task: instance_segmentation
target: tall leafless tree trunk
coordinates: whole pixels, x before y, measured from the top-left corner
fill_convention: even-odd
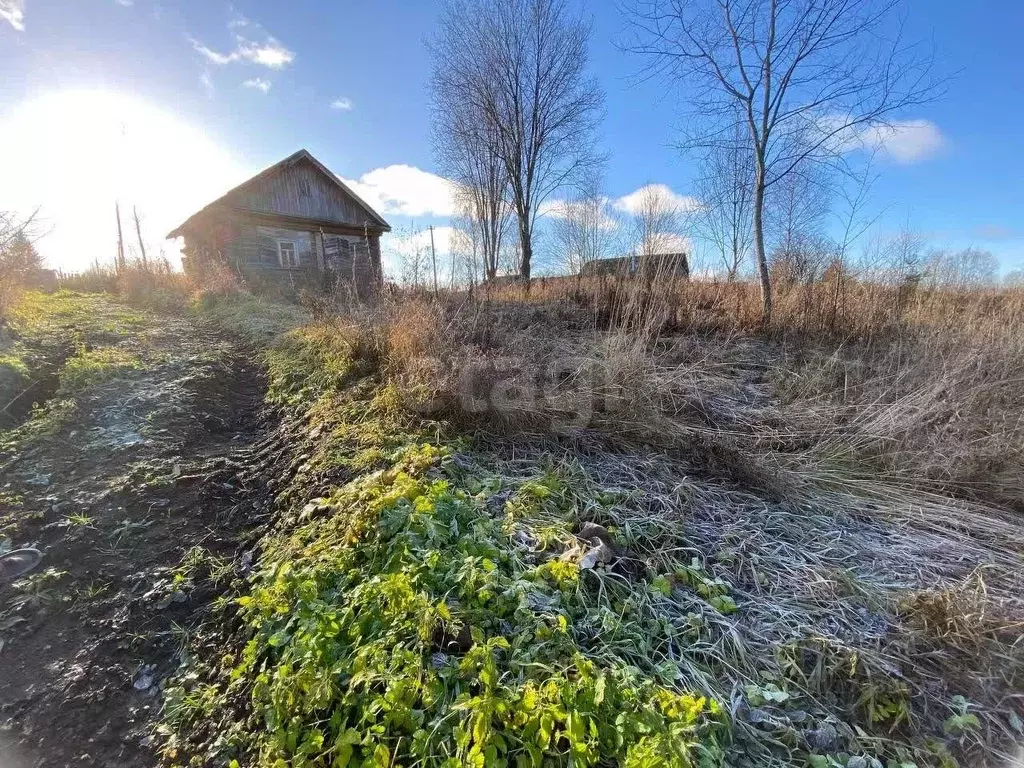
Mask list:
[[[487,123],[478,105],[465,99],[465,93],[446,76],[451,74],[438,66],[432,91],[434,106],[433,132],[435,148],[441,170],[455,182],[454,202],[460,218],[475,229],[473,239],[480,247],[486,281],[496,277],[503,242],[507,234],[511,211],[508,195],[508,180],[504,165],[498,155],[497,134]]]
[[[115,209],[117,229],[117,249],[115,270],[119,274],[124,271],[126,267],[126,262],[119,205],[119,202],[115,201]]]
[[[133,205],[133,218],[140,250],[142,264],[147,266],[147,256],[145,247],[141,232],[140,218],[136,206]]]
[[[467,146],[466,131],[453,124],[467,118],[482,121],[485,151],[499,161],[507,186],[507,195],[515,214],[520,256],[519,272],[522,279],[529,282],[533,253],[533,232],[540,204],[601,160],[592,152],[590,139],[601,110],[603,97],[594,80],[586,76],[590,30],[583,20],[572,14],[566,0],[449,0],[443,7],[439,30],[431,44],[434,72],[435,140],[443,157]]]
[[[927,79],[931,61],[906,44],[893,17],[902,0],[639,0],[630,18],[638,34],[631,49],[646,56],[651,70],[688,83],[686,98],[693,113],[680,144],[687,148],[716,149],[729,141],[736,124],[743,126],[753,166],[753,241],[762,294],[764,322],[771,322],[772,301],[764,232],[766,191],[803,164],[830,161],[878,136],[878,130],[898,130],[892,119],[901,111],[934,97],[936,85]]]

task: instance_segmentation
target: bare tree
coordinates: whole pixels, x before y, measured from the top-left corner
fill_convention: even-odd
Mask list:
[[[481,121],[485,151],[500,161],[508,186],[508,195],[516,217],[519,245],[519,274],[529,282],[533,249],[534,226],[541,203],[601,160],[592,151],[591,135],[600,114],[603,97],[594,80],[586,76],[590,30],[583,20],[571,14],[567,0],[447,0],[442,10],[440,28],[430,47],[433,59],[435,98],[435,140],[443,157],[463,142],[463,131],[454,130],[448,115],[468,115]]]
[[[764,228],[766,240],[770,248],[769,261],[772,273],[787,283],[799,282],[810,283],[818,278],[834,255],[834,246],[825,235],[825,224],[830,211],[832,189],[831,180],[821,167],[809,163],[789,173],[774,186],[765,200]]]
[[[407,232],[399,235],[399,241],[396,248],[400,261],[400,273],[399,278],[402,284],[413,287],[419,287],[428,281],[430,254],[424,242],[423,231],[418,229],[413,225]]]
[[[678,249],[681,238],[683,214],[668,190],[663,185],[647,184],[640,190],[637,204],[633,211],[632,229],[633,233],[634,253],[642,257],[671,252]]]
[[[999,265],[998,259],[991,252],[970,247],[959,251],[935,251],[928,255],[926,271],[929,283],[933,286],[956,290],[968,290],[993,285],[997,280]]]
[[[616,238],[617,222],[609,215],[606,198],[600,193],[599,183],[594,179],[577,195],[561,203],[553,215],[552,230],[564,269],[571,274],[579,275],[585,263],[611,256]]]
[[[832,302],[830,318],[830,327],[834,328],[838,317],[841,311],[845,285],[850,272],[849,266],[850,252],[853,246],[879,219],[880,213],[873,216],[866,215],[865,211],[870,191],[877,177],[873,170],[876,152],[873,151],[859,173],[855,174],[849,184],[840,186],[838,193],[839,203],[835,216],[840,234],[835,243],[835,259],[830,268],[832,272]]]
[[[466,98],[465,84],[458,73],[436,63],[432,87],[433,115],[432,131],[436,153],[441,170],[455,182],[454,201],[461,223],[477,230],[474,239],[479,246],[485,272],[485,279],[493,279],[497,273],[499,256],[508,227],[512,210],[508,200],[508,179],[504,164],[499,156],[497,132],[489,125],[477,100]]]
[[[897,234],[890,240],[888,250],[888,261],[891,274],[898,283],[912,282],[917,284],[923,276],[926,265],[925,249],[927,242],[925,237],[911,228],[909,217]]]
[[[761,285],[764,321],[771,321],[772,297],[765,241],[764,213],[767,190],[804,165],[836,159],[844,152],[863,143],[872,128],[890,125],[895,113],[933,97],[935,86],[926,80],[930,62],[903,41],[898,27],[895,36],[887,36],[892,16],[902,0],[639,0],[631,19],[640,36],[632,49],[648,57],[651,72],[688,81],[687,99],[693,113],[682,138],[683,147],[713,149],[729,144],[738,121],[743,126],[754,166],[752,219],[755,256]]]
[[[1003,285],[1008,288],[1019,288],[1024,287],[1024,268],[1019,268],[1009,271],[1003,278]]]
[[[752,198],[753,164],[752,155],[744,146],[741,126],[737,123],[734,133],[734,142],[712,149],[702,161],[697,186],[701,206],[694,220],[697,230],[714,249],[724,266],[728,280],[735,280],[752,244]]]
[[[795,170],[770,189],[770,194],[765,198],[764,227],[766,241],[771,251],[778,253],[786,253],[800,247],[803,241],[810,241],[823,235],[831,209],[833,191],[831,178],[819,167],[809,165]]]

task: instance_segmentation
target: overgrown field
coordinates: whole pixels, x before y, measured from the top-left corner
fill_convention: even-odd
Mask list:
[[[810,322],[754,330],[721,309],[746,289],[602,284],[441,297],[401,294],[364,308],[309,301],[314,320],[300,309],[240,294],[121,304],[97,293],[26,294],[15,307],[0,347],[7,429],[2,431],[4,530],[14,545],[44,542],[50,563],[67,554],[73,575],[16,585],[4,610],[19,618],[4,653],[44,664],[48,691],[25,711],[54,725],[50,749],[59,752],[97,724],[88,716],[63,716],[73,698],[108,714],[114,700],[132,707],[159,689],[162,712],[158,733],[126,747],[116,728],[104,730],[100,760],[158,751],[166,765],[451,766],[962,766],[1006,764],[1024,739],[1021,553],[1024,549],[1024,348],[1016,294],[921,295],[861,329]],[[65,644],[92,648],[106,677],[61,678]],[[176,614],[136,591],[155,557]],[[261,383],[250,362],[266,369],[265,414],[280,426],[255,434],[252,398]],[[47,630],[70,610],[84,639],[47,644]],[[225,331],[261,351],[242,361]],[[696,304],[677,309],[687,290]]]
[[[638,298],[625,323],[578,297],[398,300],[394,305],[343,313],[317,306],[318,321],[276,339],[266,351],[270,404],[282,413],[282,427],[257,468],[275,494],[270,522],[240,559],[242,575],[185,647],[182,673],[164,690],[163,756],[171,765],[448,766],[625,765],[961,766],[1002,763],[1023,737],[1021,576],[1019,359],[1007,334],[986,340],[925,327],[871,339],[787,338],[691,325],[666,327],[657,302]]]

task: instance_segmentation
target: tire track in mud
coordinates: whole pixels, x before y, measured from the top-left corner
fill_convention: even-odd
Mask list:
[[[265,381],[252,351],[216,331],[177,317],[160,317],[140,335],[118,343],[155,350],[157,363],[86,389],[76,397],[76,406],[39,433],[28,434],[9,455],[0,455],[0,526],[13,547],[34,546],[44,552],[42,565],[20,582],[0,586],[0,762],[4,768],[39,766],[138,766],[157,763],[149,727],[159,711],[161,681],[177,667],[183,636],[215,594],[214,581],[229,576],[241,536],[254,527],[268,488],[243,469],[271,431],[273,419],[262,410]]]

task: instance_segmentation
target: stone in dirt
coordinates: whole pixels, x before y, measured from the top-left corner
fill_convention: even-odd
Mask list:
[[[579,561],[578,565],[581,570],[589,570],[599,565],[609,564],[615,560],[617,556],[615,552],[604,541],[599,541],[598,545],[589,550]]]
[[[610,534],[605,527],[593,522],[585,522],[576,536],[581,540],[595,544],[600,543],[608,547],[615,555],[620,556],[622,554]]]

